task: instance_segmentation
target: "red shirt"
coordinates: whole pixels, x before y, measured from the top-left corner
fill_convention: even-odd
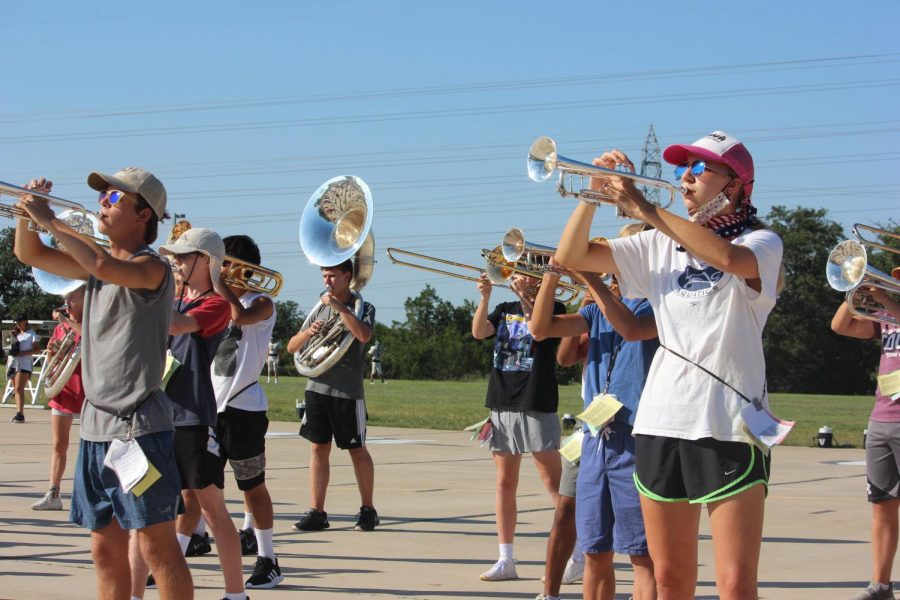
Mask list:
[[[85,396],[81,374],[81,364],[79,362],[74,371],[60,392],[48,402],[49,406],[58,410],[74,414],[80,414]],[[54,330],[49,342],[56,340],[61,341],[66,335],[70,329],[62,324],[58,324]],[[77,345],[80,341],[80,335],[75,331],[75,342]]]

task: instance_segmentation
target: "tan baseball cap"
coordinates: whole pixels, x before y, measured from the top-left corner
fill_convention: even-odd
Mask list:
[[[93,172],[88,175],[87,182],[90,187],[99,191],[104,191],[110,187],[126,192],[137,194],[149,204],[158,218],[162,219],[165,213],[167,198],[166,190],[160,180],[148,171],[135,167],[127,167],[112,175],[108,175],[98,172]]]

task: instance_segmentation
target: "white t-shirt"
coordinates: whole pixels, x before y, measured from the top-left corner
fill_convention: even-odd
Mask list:
[[[742,277],[720,271],[677,249],[678,244],[657,230],[608,241],[620,274],[618,279],[623,296],[648,299],[652,305],[661,343],[712,372],[749,398],[761,398],[764,405],[768,404],[765,388],[765,366],[762,344],[762,332],[776,299],[776,287],[782,255],[782,241],[773,231],[763,229],[747,232],[731,242],[750,248],[756,256],[761,280],[761,294],[750,288]],[[713,438],[723,441],[752,442],[742,429],[741,410],[746,403],[733,391],[694,365],[660,347],[653,361],[641,399],[633,433],[688,439]]]
[[[33,350],[36,343],[39,342],[39,337],[31,328],[23,332],[16,335],[19,345],[20,352]],[[33,355],[20,355],[11,358],[10,367],[14,367],[18,370],[23,371],[33,371]]]
[[[268,406],[267,399],[258,381],[262,369],[266,362],[268,346],[276,320],[276,312],[274,308],[269,318],[250,325],[237,326],[232,323],[218,349],[211,365],[211,378],[218,406],[218,412],[224,412],[226,405],[241,410],[260,412],[266,411]],[[239,300],[245,308],[249,308],[258,297],[272,298],[266,294],[247,292]]]

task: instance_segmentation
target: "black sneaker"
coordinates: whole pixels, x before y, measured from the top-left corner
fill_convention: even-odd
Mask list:
[[[11,420],[11,422],[16,423],[23,423],[25,422],[25,418],[23,413],[17,411]]]
[[[192,533],[191,537],[185,553],[185,557],[201,556],[211,552],[211,546],[208,532],[204,532],[203,536],[196,533]]]
[[[242,556],[255,556],[258,551],[258,544],[253,528],[249,529],[243,529],[239,530],[239,534]]]
[[[359,513],[356,515],[357,521],[355,526],[355,530],[360,531],[373,531],[380,523],[377,513],[374,507],[362,506]]]
[[[310,509],[301,519],[291,527],[296,531],[318,531],[326,529],[330,527],[330,524],[327,519],[327,513],[323,511],[318,511],[314,509]]]
[[[245,588],[258,589],[266,589],[274,587],[284,579],[277,561],[266,557],[258,557],[251,576],[245,583]]]

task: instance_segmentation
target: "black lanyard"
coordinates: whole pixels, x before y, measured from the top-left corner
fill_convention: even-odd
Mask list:
[[[689,363],[697,367],[736,393],[741,398],[745,401],[751,404],[757,405],[757,401],[752,400],[721,378],[704,367],[692,361],[684,356],[660,343],[660,347]],[[763,396],[765,395],[767,383],[764,383]]]

